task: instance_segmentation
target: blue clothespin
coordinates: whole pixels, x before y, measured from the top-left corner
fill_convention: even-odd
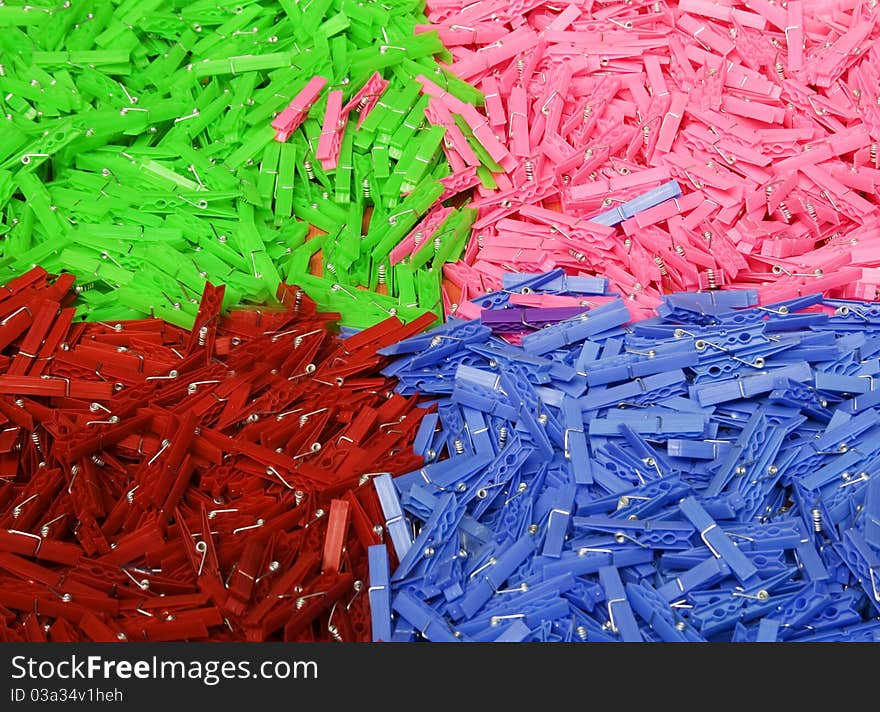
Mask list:
[[[853,529],[849,529],[844,534],[840,542],[834,545],[846,565],[859,582],[875,609],[880,613],[880,561],[877,554],[867,543],[861,533]]]
[[[503,289],[485,294],[469,301],[483,309],[496,309],[501,308],[508,304],[510,295],[515,292],[528,294],[540,290],[546,284],[551,283],[564,275],[564,270],[560,267],[545,273],[514,275],[520,278],[515,280],[515,286],[509,287],[505,285]]]
[[[624,381],[665,372],[679,368],[696,365],[700,359],[700,354],[683,343],[679,342],[666,345],[635,354],[631,352],[620,356],[605,357],[593,362],[586,375],[587,383],[590,387]]]
[[[734,444],[728,440],[689,440],[682,438],[671,438],[666,442],[668,456],[692,459],[719,461],[728,455]]]
[[[780,625],[779,621],[773,618],[763,618],[759,623],[755,642],[762,643],[773,643],[777,642]]]
[[[620,635],[622,642],[641,642],[643,639],[636,621],[617,568],[613,566],[602,566],[598,572],[600,581],[605,591],[608,618],[611,631]]]
[[[636,565],[652,561],[654,557],[653,550],[643,547],[633,546],[615,550],[609,547],[581,547],[575,550],[564,551],[558,559],[550,558],[541,558],[535,564],[541,566],[542,574],[546,578],[566,573],[571,573],[577,576],[596,574],[602,567],[611,566],[618,568]]]
[[[673,180],[664,184],[620,205],[613,209],[590,218],[590,222],[596,223],[608,226],[615,226],[628,219],[634,217],[637,213],[659,205],[667,200],[680,198],[681,194],[681,189],[677,181]]]
[[[730,569],[725,562],[714,557],[705,558],[691,568],[677,575],[656,590],[664,600],[670,602],[682,599],[693,590],[712,586],[731,575]]]
[[[451,493],[443,493],[437,497],[435,506],[430,516],[421,529],[416,539],[401,559],[391,578],[391,582],[397,582],[406,578],[418,562],[429,559],[435,555],[437,549],[443,544],[456,528],[458,521],[464,512],[463,508],[457,505],[455,496]]]
[[[467,586],[463,597],[456,604],[456,609],[449,608],[454,620],[472,616],[490,599],[494,592],[503,587],[508,577],[535,549],[535,543],[533,535],[527,534],[522,536],[511,546],[497,557],[493,556],[475,570],[470,576],[472,580]]]
[[[880,477],[874,477],[871,478],[866,487],[866,491],[864,504],[863,525],[863,534],[865,541],[876,549],[880,550]]]
[[[633,610],[663,642],[701,642],[705,639],[698,633],[648,583],[644,582],[640,584],[627,584],[625,588],[628,600]]]
[[[562,550],[572,513],[576,491],[576,486],[573,482],[562,486],[558,489],[547,518],[546,533],[542,550],[542,556],[559,557]]]
[[[456,370],[454,389],[451,394],[453,402],[476,409],[482,412],[509,420],[515,420],[517,416],[517,408],[509,402],[501,386],[500,376],[495,373],[463,365]]]
[[[368,548],[369,576],[370,584],[368,590],[368,594],[370,605],[373,642],[390,641],[392,637],[391,620],[391,588],[388,555],[385,545],[373,545]]]
[[[702,541],[715,557],[723,559],[740,581],[744,583],[757,576],[757,569],[748,559],[732,542],[694,497],[688,497],[679,503],[679,509],[697,530]]]
[[[704,406],[713,405],[741,399],[748,399],[772,391],[777,378],[788,378],[800,382],[811,382],[813,377],[813,371],[805,361],[796,364],[769,370],[765,373],[733,379],[718,383],[691,386],[690,390],[691,396]]]
[[[399,561],[405,556],[412,544],[409,531],[392,477],[389,473],[384,473],[372,479],[385,519],[385,526],[393,545]]]
[[[462,642],[462,638],[454,633],[449,624],[432,609],[424,603],[406,591],[402,591],[394,597],[392,605],[394,611],[407,621],[426,639],[433,642]]]
[[[623,404],[638,404],[646,402],[659,402],[665,397],[686,393],[687,378],[681,369],[676,369],[668,372],[634,380],[618,386],[592,389],[583,397],[579,399],[582,410],[586,412],[598,410]]]
[[[530,628],[520,620],[513,620],[501,633],[494,641],[498,643],[519,642],[525,641],[531,633]]]
[[[773,618],[779,621],[780,629],[777,636],[781,639],[790,638],[832,604],[833,598],[829,595],[827,583],[813,582],[801,586],[797,592],[779,607]]]
[[[685,549],[690,547],[690,540],[694,533],[694,527],[688,522],[665,520],[654,521],[596,516],[589,517],[574,517],[572,524],[575,531],[582,532],[600,532],[613,535],[616,542],[620,544],[631,542],[639,546],[654,549]]]
[[[428,413],[422,419],[419,429],[413,442],[413,451],[429,461],[436,457],[436,452],[432,458],[427,455],[432,448],[434,435],[439,426],[439,413]]]
[[[561,430],[550,413],[542,410],[542,403],[532,387],[519,371],[513,370],[506,370],[499,373],[500,384],[509,401],[517,410],[516,420],[524,426],[531,436],[536,447],[547,457],[551,457],[553,453],[553,447],[549,435],[551,431],[550,423],[554,423],[558,442],[562,445],[562,437]]]
[[[871,621],[827,632],[819,633],[798,638],[798,642],[858,642],[873,643],[880,642],[880,620],[873,620]]]
[[[560,269],[545,274],[549,277],[538,284],[535,280],[539,274],[515,273],[505,272],[502,276],[502,285],[505,290],[522,292],[523,286],[531,291],[550,294],[585,295],[606,295],[608,287],[608,279],[601,277],[588,277],[567,275]]]
[[[477,454],[495,454],[494,442],[489,431],[489,426],[483,413],[475,409],[467,407],[462,407],[462,412],[464,416],[467,431],[471,440],[474,449]]]
[[[617,299],[573,319],[559,323],[523,337],[521,341],[522,347],[526,353],[534,355],[543,355],[561,347],[575,344],[627,323],[630,319],[628,310],[622,300]]]
[[[570,398],[564,398],[561,407],[561,411],[564,427],[564,456],[569,464],[571,475],[576,484],[588,485],[593,483],[593,477],[590,463],[591,461],[585,435],[583,414],[577,400]]]

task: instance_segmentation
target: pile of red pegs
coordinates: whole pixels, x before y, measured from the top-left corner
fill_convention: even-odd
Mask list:
[[[378,373],[385,362],[375,351],[425,328],[432,315],[404,326],[395,317],[344,340],[332,331],[338,315],[317,312],[314,303],[296,286],[281,285],[275,306],[239,309],[220,316],[223,288],[207,285],[191,332],[154,319],[113,323],[81,323],[74,318],[72,275],[53,276],[37,267],[0,290],[0,641],[370,640],[366,548],[383,540],[382,515],[369,475],[379,461],[383,471],[399,475],[421,465],[410,445],[425,412],[414,399],[393,394],[391,381]]]

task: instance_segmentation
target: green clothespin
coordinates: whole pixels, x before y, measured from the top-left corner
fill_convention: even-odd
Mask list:
[[[286,143],[282,144],[272,141],[266,149],[267,153],[271,151],[278,156],[277,163],[278,168],[274,176],[274,214],[277,221],[291,216],[293,212],[293,204],[297,157],[297,146],[293,143]],[[273,196],[271,192],[267,197],[271,200]],[[261,196],[266,194],[261,190]]]

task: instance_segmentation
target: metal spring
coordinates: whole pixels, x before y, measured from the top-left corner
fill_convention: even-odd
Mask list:
[[[437,253],[439,252],[442,246],[442,237],[438,235],[434,239],[433,244],[434,252]]]
[[[370,183],[368,178],[364,178],[362,182],[362,187],[363,197],[367,199],[371,198],[371,188]]]
[[[484,242],[485,236],[481,233],[476,236],[478,248],[482,250],[484,246]]]
[[[646,125],[642,126],[642,136],[644,145],[648,147],[650,140],[650,135],[651,131],[650,127],[647,123]]]
[[[386,268],[385,264],[379,264],[377,267],[377,281],[379,285],[386,285]]]
[[[524,70],[524,59],[520,56],[516,61],[516,69],[519,80],[522,81]]]
[[[304,169],[309,180],[314,180],[315,178],[314,170],[310,161],[305,161],[303,165]]]
[[[531,160],[526,160],[524,163],[524,170],[527,181],[534,181],[534,168],[533,164]]]
[[[811,510],[811,517],[814,531],[817,533],[821,533],[823,528],[822,519],[822,515],[821,511],[817,506]]]
[[[338,627],[334,624],[330,623],[327,627],[328,632],[333,639],[338,642],[343,642],[343,638],[339,632]]]
[[[781,61],[777,60],[774,65],[774,68],[778,77],[781,81],[785,81],[787,77],[786,78],[785,70],[784,66]]]
[[[586,626],[578,626],[576,630],[577,635],[582,641],[586,641],[588,637],[588,632]]]
[[[659,269],[662,276],[668,276],[668,272],[666,268],[664,260],[661,256],[658,255],[653,257],[654,262],[656,263]]]
[[[92,455],[90,459],[95,465],[99,467],[103,467],[106,465],[106,461],[97,455]]]
[[[878,161],[878,142],[873,142],[870,146],[869,153],[871,162],[877,165]]]
[[[505,446],[507,440],[508,434],[508,428],[505,426],[500,426],[498,433],[498,437],[499,447],[502,448]]]
[[[337,277],[338,276],[336,266],[332,263],[329,262],[325,264],[325,269],[331,274],[335,277]]]
[[[778,209],[783,216],[786,222],[790,222],[792,216],[791,212],[787,206],[784,202],[780,201]]]
[[[816,210],[814,205],[810,202],[806,202],[805,207],[810,217],[814,222],[818,222],[818,218]]]
[[[582,262],[586,260],[585,254],[573,248],[569,248],[568,253],[577,260]]]
[[[86,284],[78,285],[74,288],[75,294],[81,294],[88,291],[93,289],[95,285],[94,283],[88,283]]]
[[[463,441],[460,439],[455,439],[453,444],[456,454],[460,455],[463,454],[465,449]]]
[[[686,255],[685,251],[683,247],[677,244],[674,248],[675,252],[679,255],[683,257]]]
[[[207,325],[200,327],[198,334],[198,344],[200,347],[204,347],[206,343],[208,331]]]
[[[774,190],[773,185],[767,185],[765,188],[765,199],[769,202],[771,195],[773,191]]]
[[[359,103],[355,109],[355,113],[361,113],[368,103],[371,97],[370,95],[366,95],[362,97]]]
[[[584,107],[582,115],[584,122],[587,122],[591,117],[594,108],[590,105]]]
[[[295,312],[299,312],[302,306],[303,294],[304,294],[302,290],[298,290],[295,295],[294,302],[294,308],[293,306]]]
[[[35,447],[42,457],[43,454],[41,441],[40,437],[37,431],[33,431],[30,435],[30,437]]]
[[[707,288],[711,290],[717,289],[717,285],[715,275],[715,271],[711,268],[706,268]]]

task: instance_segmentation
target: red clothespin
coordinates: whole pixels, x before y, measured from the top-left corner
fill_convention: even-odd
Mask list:
[[[210,283],[206,283],[202,296],[199,309],[188,341],[186,353],[192,354],[201,349],[205,356],[206,361],[210,361],[213,354],[214,343],[216,336],[225,289],[223,285],[216,287]]]
[[[324,543],[322,569],[322,573],[339,573],[345,544],[348,534],[348,528],[351,511],[350,502],[344,499],[335,499],[331,501]]]

